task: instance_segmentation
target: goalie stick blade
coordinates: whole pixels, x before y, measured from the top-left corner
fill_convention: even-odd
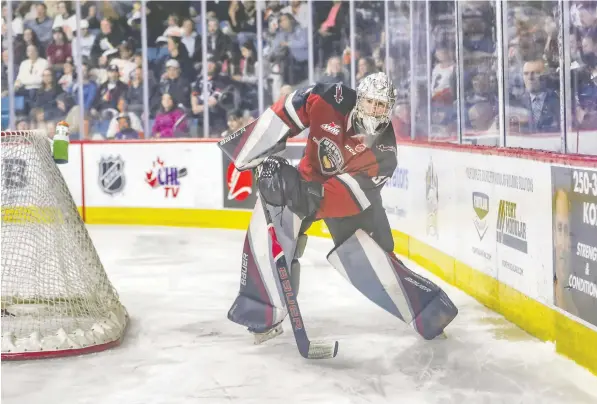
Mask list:
[[[323,341],[313,341],[309,344],[309,348],[306,356],[302,355],[306,358],[311,359],[330,359],[336,357],[338,351],[339,345],[338,341],[331,343]]]

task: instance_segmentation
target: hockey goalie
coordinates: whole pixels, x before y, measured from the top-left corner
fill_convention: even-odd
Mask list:
[[[434,339],[454,319],[458,311],[446,294],[435,284],[408,269],[393,253],[394,244],[388,219],[381,200],[381,189],[397,167],[397,147],[390,115],[396,100],[396,89],[385,73],[376,73],[363,78],[356,91],[342,84],[319,84],[297,91],[279,100],[255,121],[221,141],[219,145],[239,170],[257,168],[259,195],[245,240],[242,254],[240,291],[228,313],[229,320],[247,327],[254,336],[255,343],[261,343],[283,333],[282,322],[287,314],[282,287],[276,275],[275,259],[272,255],[264,208],[269,212],[280,244],[290,267],[290,281],[294,291],[298,291],[300,278],[300,259],[308,242],[306,232],[315,221],[323,220],[330,232],[335,248],[326,256],[331,265],[371,301],[411,326],[425,339]],[[308,127],[309,132],[304,155],[296,169],[281,157],[287,139],[300,133]]]

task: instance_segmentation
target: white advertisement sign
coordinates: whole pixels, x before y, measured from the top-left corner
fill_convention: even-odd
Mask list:
[[[382,191],[383,202],[392,228],[402,231],[438,249],[447,253],[454,251],[457,245],[454,235],[450,230],[455,222],[454,211],[454,186],[453,181],[454,171],[449,154],[437,150],[414,147],[398,147],[398,166],[391,180],[387,182]]]
[[[222,207],[221,195],[222,191],[222,182],[220,176],[221,154],[214,143],[180,143],[138,143],[130,145],[119,143],[86,144],[84,149],[85,157],[85,195],[88,206],[116,207],[193,208],[218,209]]]
[[[550,296],[552,280],[545,268],[551,268],[551,257],[547,252],[551,250],[550,225],[544,218],[551,215],[549,175],[549,167],[545,164],[530,160],[475,154],[450,152],[461,156],[455,169],[456,174],[455,181],[459,191],[458,216],[464,220],[460,229],[461,243],[455,257],[475,268],[489,274],[506,284],[537,300],[547,303],[552,303]],[[453,227],[455,233],[459,227]]]

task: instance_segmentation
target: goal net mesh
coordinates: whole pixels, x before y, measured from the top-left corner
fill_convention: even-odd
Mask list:
[[[1,141],[1,261],[2,359],[67,355],[100,350],[118,343],[124,334],[128,318],[126,310],[121,304],[117,293],[109,280],[64,179],[52,156],[50,141],[43,133],[29,131],[25,132],[2,132]]]

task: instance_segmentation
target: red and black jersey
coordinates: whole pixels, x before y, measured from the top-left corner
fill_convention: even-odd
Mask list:
[[[385,181],[391,177],[397,165],[397,151],[394,131],[391,123],[378,137],[373,146],[367,147],[360,140],[352,124],[352,112],[356,103],[356,91],[339,83],[337,84],[319,84],[297,91],[281,99],[272,106],[272,110],[289,126],[293,136],[298,134],[306,128],[310,130],[304,155],[299,164],[299,171],[305,180],[321,182],[324,186],[324,197],[317,215],[318,218],[343,217],[357,214],[371,206],[373,200],[379,200],[379,194]]]

